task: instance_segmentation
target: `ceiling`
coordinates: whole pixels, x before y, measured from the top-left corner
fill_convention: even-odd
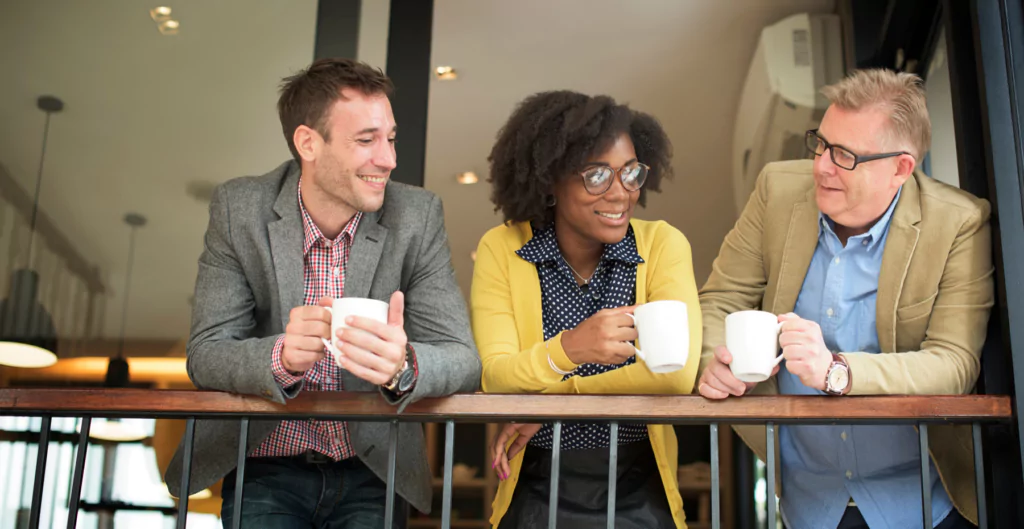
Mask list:
[[[192,289],[207,218],[207,204],[191,198],[185,191],[190,182],[220,182],[236,176],[264,173],[289,157],[274,109],[279,79],[303,67],[312,59],[317,0],[174,0],[170,5],[182,28],[177,36],[161,36],[149,15],[150,5],[133,0],[74,2],[51,0],[0,2],[0,161],[25,189],[34,189],[45,115],[34,106],[38,95],[53,94],[65,101],[65,110],[51,119],[40,204],[86,259],[99,266],[108,289],[105,335],[118,335],[130,230],[121,220],[126,212],[139,212],[149,219],[138,235],[126,334],[130,337],[179,338],[188,333]]]
[[[179,36],[160,36],[148,14],[150,6],[133,0],[75,2],[14,0],[0,4],[0,161],[25,189],[32,189],[38,166],[44,116],[35,106],[37,96],[50,93],[63,99],[67,108],[52,118],[40,207],[53,218],[86,258],[100,267],[109,290],[105,335],[117,336],[129,235],[121,218],[134,210],[150,220],[139,234],[127,326],[128,337],[177,339],[187,335],[191,295],[207,217],[207,204],[186,194],[190,183],[218,183],[236,176],[262,174],[289,157],[274,110],[279,79],[307,65],[313,55],[317,0],[167,0],[182,24]],[[598,0],[520,1],[435,0],[433,63],[456,66],[459,80],[431,83],[425,186],[442,196],[459,285],[468,293],[472,267],[470,253],[483,233],[501,221],[493,212],[486,181],[469,186],[455,184],[455,173],[471,170],[486,178],[486,159],[497,131],[518,101],[536,91],[565,88],[609,95],[660,118],[674,144],[676,176],[639,216],[670,221],[691,239],[698,282],[704,279],[721,241],[735,219],[729,161],[735,106],[760,28],[793,13],[833,11],[833,0],[685,0]],[[387,22],[386,0],[365,0],[359,55],[383,67]]]

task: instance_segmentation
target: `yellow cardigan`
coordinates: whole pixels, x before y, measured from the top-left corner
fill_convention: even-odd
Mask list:
[[[672,373],[653,374],[638,357],[636,364],[589,377],[572,377],[565,381],[549,366],[548,355],[563,372],[577,368],[566,355],[561,345],[561,334],[544,342],[540,282],[535,264],[525,261],[514,253],[533,237],[529,222],[498,226],[485,234],[478,247],[471,296],[473,330],[483,366],[482,387],[485,392],[499,393],[608,394],[690,394],[695,380],[702,346],[702,321],[692,264],[690,245],[682,233],[664,221],[651,222],[631,220],[639,253],[644,260],[637,268],[636,304],[659,300],[681,300],[687,304],[690,341],[687,362],[684,369]],[[687,528],[677,481],[677,441],[673,428],[668,425],[648,425],[649,436],[677,528]],[[494,502],[491,523],[496,527],[510,504],[523,458],[521,453],[510,462],[511,474],[500,486]]]

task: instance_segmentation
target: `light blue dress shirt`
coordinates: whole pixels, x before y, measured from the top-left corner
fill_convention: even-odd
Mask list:
[[[791,529],[837,528],[851,497],[854,501],[871,529],[922,528],[919,440],[913,426],[783,425],[778,429],[782,464],[782,511],[785,522]],[[833,230],[834,222],[819,213],[819,240],[794,310],[800,317],[819,323],[826,345],[834,352],[880,353],[876,325],[876,298],[884,248],[893,211],[900,198],[899,192],[886,213],[867,233],[849,238],[845,248]],[[954,508],[931,462],[932,519],[937,526]],[[778,377],[780,393],[792,395],[812,395],[825,393],[805,386],[782,363]]]

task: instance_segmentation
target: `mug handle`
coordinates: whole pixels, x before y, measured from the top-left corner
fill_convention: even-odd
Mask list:
[[[326,340],[328,339],[321,338],[321,340],[329,352],[337,356],[341,356],[342,354],[333,344],[331,340]],[[333,319],[333,312],[332,307],[323,307],[331,314]]]
[[[778,366],[784,359],[784,355],[780,353],[772,363],[772,368]],[[780,333],[783,322],[778,322],[776,330],[777,335]]]
[[[647,361],[645,356],[643,352],[634,346],[635,347],[633,347],[635,351],[637,356],[646,363]],[[634,328],[636,325],[636,319],[634,315],[632,314],[626,313],[626,315],[630,317],[633,320],[634,324]]]

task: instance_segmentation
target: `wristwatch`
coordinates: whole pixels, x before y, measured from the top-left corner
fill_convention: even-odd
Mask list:
[[[382,385],[384,389],[398,396],[402,395],[411,390],[416,380],[418,373],[414,349],[411,344],[406,343],[406,359],[402,367],[390,381]]]
[[[852,377],[849,366],[845,359],[836,353],[832,353],[832,361],[826,373],[825,388],[825,392],[830,395],[840,396],[846,394],[851,386],[852,382]]]

